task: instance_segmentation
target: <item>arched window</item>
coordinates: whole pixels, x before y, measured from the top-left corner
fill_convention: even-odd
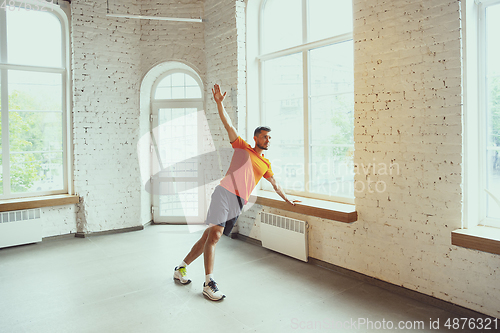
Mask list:
[[[202,221],[204,213],[203,206],[203,194],[200,189],[202,173],[199,169],[198,157],[200,153],[201,141],[199,126],[201,125],[200,119],[203,115],[203,85],[201,80],[195,72],[187,67],[169,70],[158,78],[153,85],[152,96],[152,117],[153,123],[154,151],[160,165],[160,170],[154,177],[153,202],[154,222],[169,222]]]
[[[42,11],[40,7],[20,1],[8,1],[0,11],[0,95],[1,113],[0,126],[1,134],[0,147],[1,153],[0,198],[28,197],[49,194],[68,193],[67,130],[69,91],[69,40],[66,14],[57,6],[47,3]]]
[[[264,0],[261,5],[260,20],[259,53],[256,57],[260,63],[260,116],[260,123],[270,126],[272,130],[272,147],[267,154],[280,181],[288,193],[349,202],[354,198],[354,178],[352,158],[354,147],[353,133],[354,127],[354,86],[352,20],[352,2],[348,0]],[[270,185],[263,181],[262,188],[271,190]]]

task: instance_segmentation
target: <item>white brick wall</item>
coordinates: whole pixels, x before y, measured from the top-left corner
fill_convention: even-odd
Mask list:
[[[78,231],[91,232],[124,228],[141,224],[145,221],[145,211],[141,207],[141,185],[136,145],[141,134],[140,122],[139,91],[142,78],[154,66],[167,61],[179,61],[191,66],[205,80],[206,70],[204,34],[204,24],[150,20],[129,19],[106,17],[106,1],[72,1],[71,9],[72,19],[73,81],[74,166],[75,190],[82,198],[82,202],[76,209],[76,223]],[[204,4],[202,0],[142,2],[130,0],[126,1],[110,1],[110,13],[120,13],[197,18],[203,16]]]
[[[74,168],[75,191],[84,199],[77,216],[80,231],[94,231],[110,230],[139,225],[140,180],[136,148],[139,125],[139,88],[141,76],[140,67],[141,50],[138,46],[140,39],[140,20],[106,18],[106,1],[72,1],[73,101],[73,116]],[[140,10],[135,1],[122,1],[121,5],[136,13]]]
[[[64,205],[62,206],[46,207],[42,208],[42,237],[46,237],[70,234],[76,233],[76,225],[75,221],[77,208],[76,205]]]
[[[399,175],[390,176],[361,172],[354,180],[366,183],[367,175],[372,182],[383,181],[387,187],[384,193],[356,193],[356,206],[359,216],[358,221],[350,225],[307,216],[303,216],[256,205],[238,220],[241,234],[256,238],[260,236],[258,225],[260,211],[264,210],[305,220],[309,223],[309,256],[359,272],[491,315],[500,317],[500,286],[498,278],[499,256],[458,247],[451,245],[451,231],[461,227],[461,178],[462,172],[460,3],[454,0],[395,1],[379,0],[354,0],[355,82],[355,163],[397,163],[400,167]]]
[[[141,73],[144,74],[153,66],[166,60],[183,62],[196,70],[204,81],[206,66],[204,48],[204,23],[175,22],[171,21],[147,20],[140,20],[141,24],[141,35],[140,48],[142,52],[141,57]],[[198,18],[203,17],[204,13],[203,0],[169,0],[165,1],[141,1],[141,15],[185,18]]]

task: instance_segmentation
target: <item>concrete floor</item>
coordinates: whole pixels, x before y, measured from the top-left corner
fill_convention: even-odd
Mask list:
[[[200,236],[202,232],[190,233],[187,226],[150,226],[142,231],[120,234],[93,236],[82,239],[68,237],[48,240],[38,244],[0,250],[0,332],[191,332],[290,332],[313,331],[360,332],[386,332],[391,320],[395,330],[401,320],[408,328],[398,331],[449,332],[444,325],[446,319],[459,316],[322,268],[311,265],[242,241],[223,237],[217,247],[215,278],[227,298],[220,302],[212,302],[204,298],[201,292],[204,279],[203,261],[201,257],[187,268],[193,283],[185,286],[174,283],[172,278],[173,268],[178,265],[192,245]],[[423,321],[425,330],[408,329],[415,321]],[[430,319],[439,321],[440,330],[428,328]],[[336,328],[342,321],[343,327]]]

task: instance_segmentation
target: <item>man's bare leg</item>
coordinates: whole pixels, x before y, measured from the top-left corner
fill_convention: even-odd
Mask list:
[[[186,265],[189,265],[203,253],[205,244],[207,240],[209,232],[208,227],[204,232],[201,237],[193,246],[181,264],[175,268],[174,273],[174,280],[178,281],[182,284],[188,284],[192,281],[187,277]]]
[[[214,269],[215,255],[215,249],[216,245],[223,233],[224,227],[222,226],[210,224],[208,228],[204,232],[198,241],[194,245],[184,260],[184,264],[188,265],[191,263],[203,253],[204,254],[205,278],[203,293],[206,297],[214,301],[218,301],[226,297],[220,292],[215,281],[212,278],[212,274]],[[183,265],[182,268],[176,269],[174,273],[174,279],[180,280],[182,284],[187,284],[191,282],[186,275],[185,268]]]
[[[208,236],[204,245],[204,251],[203,249],[204,258],[205,274],[207,275],[213,273],[215,257],[215,247],[217,243],[221,237],[223,233],[224,227],[219,225],[211,225],[208,229]]]
[[[188,265],[198,258],[204,252],[204,258],[205,272],[207,275],[213,273],[214,262],[215,248],[218,241],[222,235],[224,227],[217,225],[210,225],[204,232],[198,241],[194,244],[192,248],[183,261]]]
[[[225,295],[218,289],[217,283],[213,280],[212,275],[214,267],[215,249],[216,245],[223,233],[224,227],[217,225],[210,225],[208,229],[209,230],[207,240],[206,240],[203,253],[204,253],[205,279],[203,290],[203,294],[208,298],[213,301],[218,301],[224,299]]]
[[[205,244],[207,240],[209,232],[209,228],[207,228],[203,233],[201,237],[193,246],[191,250],[187,255],[184,260],[184,262],[188,265],[190,264],[202,254],[204,250]]]

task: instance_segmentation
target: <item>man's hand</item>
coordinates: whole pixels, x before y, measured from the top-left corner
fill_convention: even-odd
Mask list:
[[[302,201],[298,200],[294,200],[290,201],[287,197],[285,200],[285,201],[290,204],[295,206],[297,204],[295,203],[299,203]]]
[[[225,97],[227,92],[221,94],[220,86],[216,83],[212,89],[214,99],[217,104],[217,107],[220,118],[228,134],[229,139],[232,144],[238,137],[238,134],[229,116],[225,110],[224,106],[222,103]]]
[[[216,103],[222,103],[227,93],[228,92],[224,92],[224,94],[221,94],[220,87],[217,83],[216,85],[215,83],[214,88],[212,88],[213,96]]]

